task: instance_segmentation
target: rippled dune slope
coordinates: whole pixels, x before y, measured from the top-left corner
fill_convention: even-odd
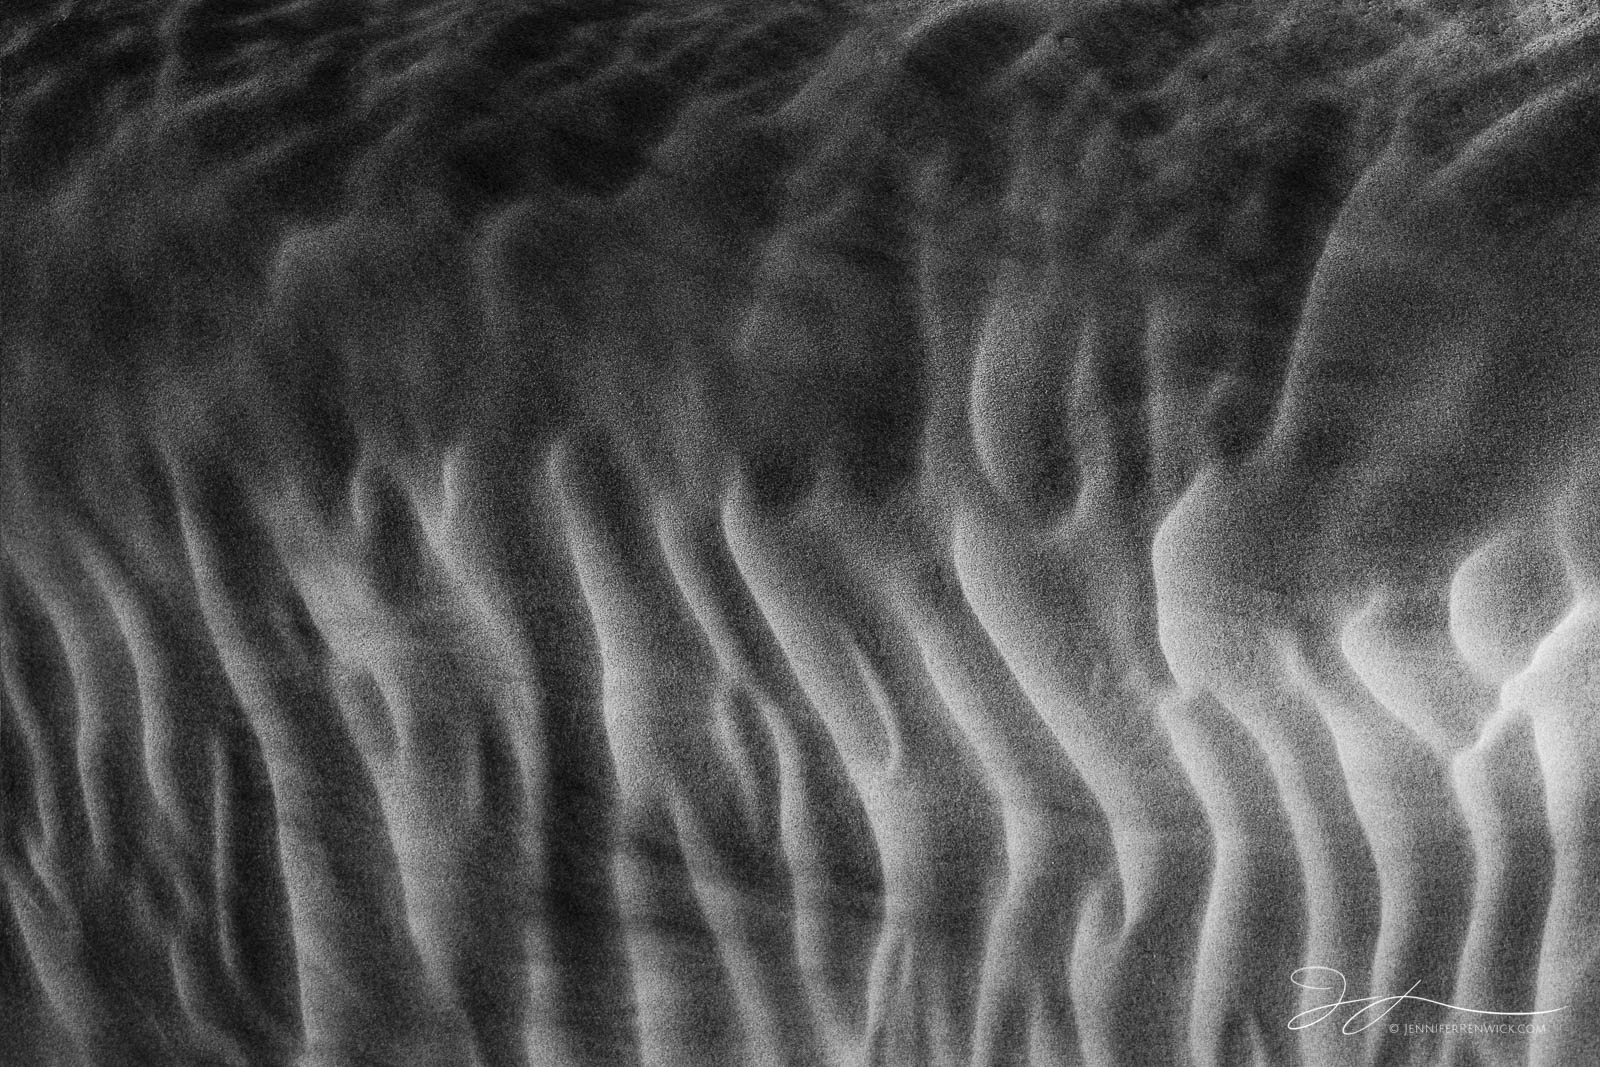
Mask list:
[[[0,1063],[36,1065],[737,1066],[1577,1064],[1600,1061],[1600,31],[1554,3],[982,3],[51,0],[7,6],[0,176]]]

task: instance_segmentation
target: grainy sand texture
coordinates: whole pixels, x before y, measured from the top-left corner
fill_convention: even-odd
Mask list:
[[[849,0],[7,0],[0,65],[0,1063],[10,1067],[1496,1067],[1600,1064],[1600,19],[1586,4],[1448,0],[853,2]]]

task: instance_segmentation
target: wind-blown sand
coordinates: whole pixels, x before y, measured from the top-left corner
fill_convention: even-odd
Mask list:
[[[55,2],[9,9],[0,169],[0,486],[0,1063],[524,1067],[1503,1064],[1600,1062],[1600,71],[1600,21],[1512,3],[968,4]]]

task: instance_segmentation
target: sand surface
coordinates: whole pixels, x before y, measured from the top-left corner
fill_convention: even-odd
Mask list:
[[[47,0],[6,9],[0,180],[0,1063],[22,1067],[831,1067],[1511,1065],[1600,1063],[1600,20],[1560,3],[678,3]]]

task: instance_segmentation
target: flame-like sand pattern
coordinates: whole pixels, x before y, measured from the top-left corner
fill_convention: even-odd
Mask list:
[[[1537,4],[1305,4],[416,3],[59,0],[9,9],[0,238],[3,368],[0,1060],[7,1064],[561,1067],[1436,1064],[1600,1063],[1600,26]]]

